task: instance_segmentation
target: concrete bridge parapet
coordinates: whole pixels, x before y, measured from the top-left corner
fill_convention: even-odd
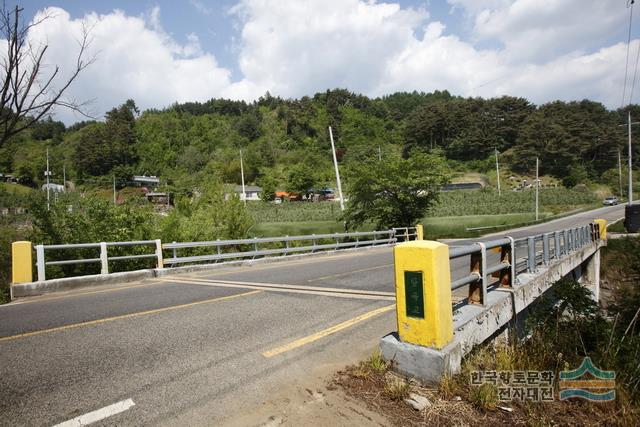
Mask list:
[[[402,339],[403,313],[400,313],[400,303],[398,310],[399,333],[389,334],[380,340],[380,349],[383,357],[394,364],[394,369],[403,374],[430,383],[439,381],[445,374],[459,373],[463,357],[479,344],[513,330],[526,315],[530,306],[559,280],[564,277],[571,277],[588,286],[596,300],[599,298],[599,277],[600,249],[607,241],[597,238],[564,255],[536,268],[534,272],[519,273],[512,287],[496,287],[487,292],[485,304],[464,304],[452,312],[453,338],[439,348],[415,344]]]

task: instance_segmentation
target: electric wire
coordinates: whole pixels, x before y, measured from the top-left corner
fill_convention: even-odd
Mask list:
[[[633,103],[632,102],[633,95],[635,86],[638,67],[640,56],[640,43],[639,41],[638,46],[634,70],[632,84],[630,93],[629,98],[629,104]]]
[[[626,63],[625,70],[624,82],[623,87],[623,93],[622,97],[621,108],[623,108],[625,104],[626,92],[626,88],[628,76],[628,71],[629,55],[631,35],[632,23],[633,10],[634,0],[627,0],[627,8],[630,9],[629,20],[628,38],[627,45]]]

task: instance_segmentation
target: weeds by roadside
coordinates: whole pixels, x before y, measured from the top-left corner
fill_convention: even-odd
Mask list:
[[[375,355],[357,367],[352,367],[338,374],[336,381],[351,395],[362,398],[369,405],[387,416],[391,424],[398,425],[603,425],[640,425],[640,319],[640,239],[611,240],[602,255],[607,269],[602,271],[602,276],[616,283],[605,310],[594,302],[588,289],[573,280],[561,280],[532,310],[518,340],[512,338],[508,346],[488,344],[477,348],[464,358],[460,373],[445,377],[436,387],[430,388],[411,380],[402,382],[397,375],[389,372],[383,360],[376,364],[377,369],[369,368],[380,355]],[[501,401],[498,386],[492,384],[472,385],[472,373],[482,371],[550,371],[554,373],[553,401],[537,402],[524,399]],[[587,355],[599,369],[615,372],[615,402],[592,402],[579,399],[559,400],[559,372],[576,369]],[[406,403],[405,396],[414,393],[427,397],[432,404],[418,412]],[[365,370],[368,375],[356,375]]]

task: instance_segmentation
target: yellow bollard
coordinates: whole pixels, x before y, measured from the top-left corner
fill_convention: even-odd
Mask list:
[[[21,283],[32,282],[32,246],[30,241],[18,241],[12,243],[12,283]]]
[[[599,228],[600,239],[602,240],[606,240],[607,238],[607,221],[603,219],[597,219],[593,221],[595,222],[594,223],[598,224]]]
[[[449,246],[437,242],[424,240],[401,243],[394,248],[396,299],[398,330],[401,341],[423,346],[438,348],[443,348],[453,339],[453,324],[449,259]]]
[[[421,224],[417,224],[416,227],[416,240],[424,240],[424,234],[423,225]]]

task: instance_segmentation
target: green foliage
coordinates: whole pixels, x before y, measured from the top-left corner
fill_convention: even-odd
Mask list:
[[[562,180],[563,185],[568,188],[572,188],[579,184],[584,184],[588,183],[589,178],[588,173],[586,169],[582,164],[576,164],[569,167],[568,174]]]
[[[315,173],[311,166],[305,163],[301,163],[291,167],[288,174],[287,183],[287,191],[300,194],[304,194],[313,187],[316,182]]]
[[[448,179],[444,160],[438,157],[415,152],[407,160],[395,157],[382,162],[376,161],[353,165],[348,171],[348,188],[347,192],[349,199],[345,213],[345,220],[350,228],[371,221],[376,223],[378,227],[410,226],[415,224],[433,204],[438,199],[440,188]]]
[[[11,244],[15,241],[24,240],[25,236],[24,228],[17,227],[15,222],[9,217],[0,216],[0,305],[9,301],[9,290],[8,286],[11,280]]]
[[[518,192],[510,191],[503,191],[500,197],[496,191],[487,189],[478,191],[454,191],[441,194],[438,201],[429,211],[429,215],[437,217],[445,216],[474,215],[489,215],[534,212],[535,208],[535,195],[534,190],[526,190]],[[561,188],[540,189],[539,195],[540,209],[543,212],[559,213],[594,204],[600,202],[590,191],[572,190]]]
[[[293,222],[316,221],[337,221],[340,216],[340,207],[338,203],[332,201],[314,202],[316,203],[304,202],[285,202],[278,204],[248,201],[247,208],[251,216],[255,222]]]
[[[260,182],[262,190],[260,196],[262,201],[267,202],[273,201],[275,198],[275,193],[277,190],[277,183],[276,179],[270,176],[264,176]]]
[[[136,140],[134,131],[137,108],[132,100],[128,100],[125,104],[113,109],[106,114],[106,122],[91,124],[82,128],[74,140],[75,148],[73,156],[74,163],[80,176],[87,175],[104,175],[116,167],[131,165],[137,161],[137,155],[135,151]]]
[[[163,241],[204,241],[220,239],[233,239],[244,238],[253,223],[243,204],[235,194],[226,201],[221,185],[216,183],[209,183],[201,189],[202,193],[198,196],[191,198],[181,198],[176,202],[176,206],[163,221],[161,225],[161,237]]]

